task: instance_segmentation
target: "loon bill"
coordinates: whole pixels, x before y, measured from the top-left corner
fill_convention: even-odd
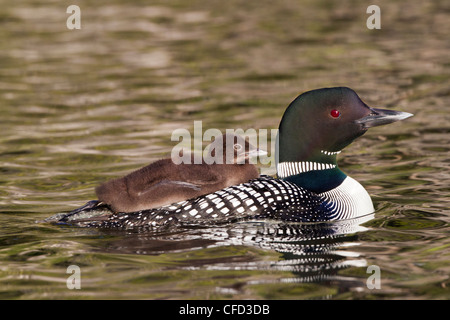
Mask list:
[[[344,148],[371,128],[405,119],[413,115],[406,112],[372,108],[366,105],[351,88],[335,87],[314,90],[303,93],[293,100],[284,113],[279,126],[277,151],[278,149],[277,178],[267,176],[251,177],[234,185],[230,185],[209,193],[152,208],[141,208],[133,212],[122,212],[118,210],[111,210],[111,206],[101,200],[94,200],[69,213],[56,215],[48,220],[58,223],[66,223],[87,227],[147,230],[161,230],[181,226],[207,226],[240,221],[257,220],[273,220],[291,222],[318,222],[357,218],[373,213],[374,209],[370,196],[361,184],[341,171],[336,160],[337,156]]]

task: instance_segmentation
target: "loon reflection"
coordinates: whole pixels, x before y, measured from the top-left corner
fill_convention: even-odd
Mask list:
[[[358,233],[368,230],[362,224],[372,219],[375,215],[371,214],[359,218],[334,222],[309,224],[281,223],[279,221],[247,222],[218,227],[198,228],[188,228],[183,231],[177,229],[177,233],[131,233],[108,245],[107,252],[153,255],[199,250],[207,248],[229,246],[245,246],[274,251],[280,254],[278,258],[255,260],[255,256],[237,259],[230,261],[229,256],[225,259],[207,259],[193,262],[185,267],[191,270],[197,269],[208,270],[268,270],[292,272],[293,278],[278,279],[274,281],[308,282],[318,282],[337,279],[358,282],[358,286],[363,286],[362,282],[352,278],[337,276],[339,270],[353,266],[358,267],[366,267],[366,261],[359,253],[347,249],[357,246]]]

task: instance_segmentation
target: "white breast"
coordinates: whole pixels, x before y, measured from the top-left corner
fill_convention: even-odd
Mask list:
[[[325,197],[326,201],[331,203],[331,209],[337,213],[335,219],[339,220],[355,218],[375,212],[372,201],[369,195],[362,185],[354,179],[347,176],[339,186],[329,191],[321,193],[320,195]]]

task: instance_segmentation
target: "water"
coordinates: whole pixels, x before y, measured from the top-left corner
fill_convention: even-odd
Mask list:
[[[25,1],[1,2],[0,55],[0,298],[5,299],[158,299],[448,299],[450,282],[449,195],[450,168],[449,145],[449,7],[446,1],[381,1],[382,30],[367,30],[367,3],[357,0],[344,4],[328,1],[238,1],[78,1],[82,14],[82,30],[66,29],[67,5],[57,1]],[[377,213],[366,220],[314,226],[289,226],[255,223],[160,234],[138,234],[74,228],[34,223],[56,213],[73,209],[94,198],[94,187],[107,179],[122,175],[169,154],[175,143],[169,139],[174,128],[192,129],[194,121],[203,120],[203,128],[275,129],[286,107],[299,93],[316,88],[342,85],[353,88],[370,106],[392,108],[416,114],[412,119],[371,130],[340,154],[339,166],[366,187],[373,199]],[[66,285],[68,265],[78,265],[82,273],[80,290],[69,290]],[[381,289],[367,288],[368,268],[372,265],[379,266]],[[273,174],[273,168],[261,166],[262,173]]]

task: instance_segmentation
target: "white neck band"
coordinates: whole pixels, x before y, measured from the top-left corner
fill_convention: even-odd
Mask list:
[[[278,177],[283,178],[294,175],[310,171],[332,169],[336,167],[336,165],[327,163],[322,163],[307,161],[300,162],[282,162],[277,165],[277,173]]]

